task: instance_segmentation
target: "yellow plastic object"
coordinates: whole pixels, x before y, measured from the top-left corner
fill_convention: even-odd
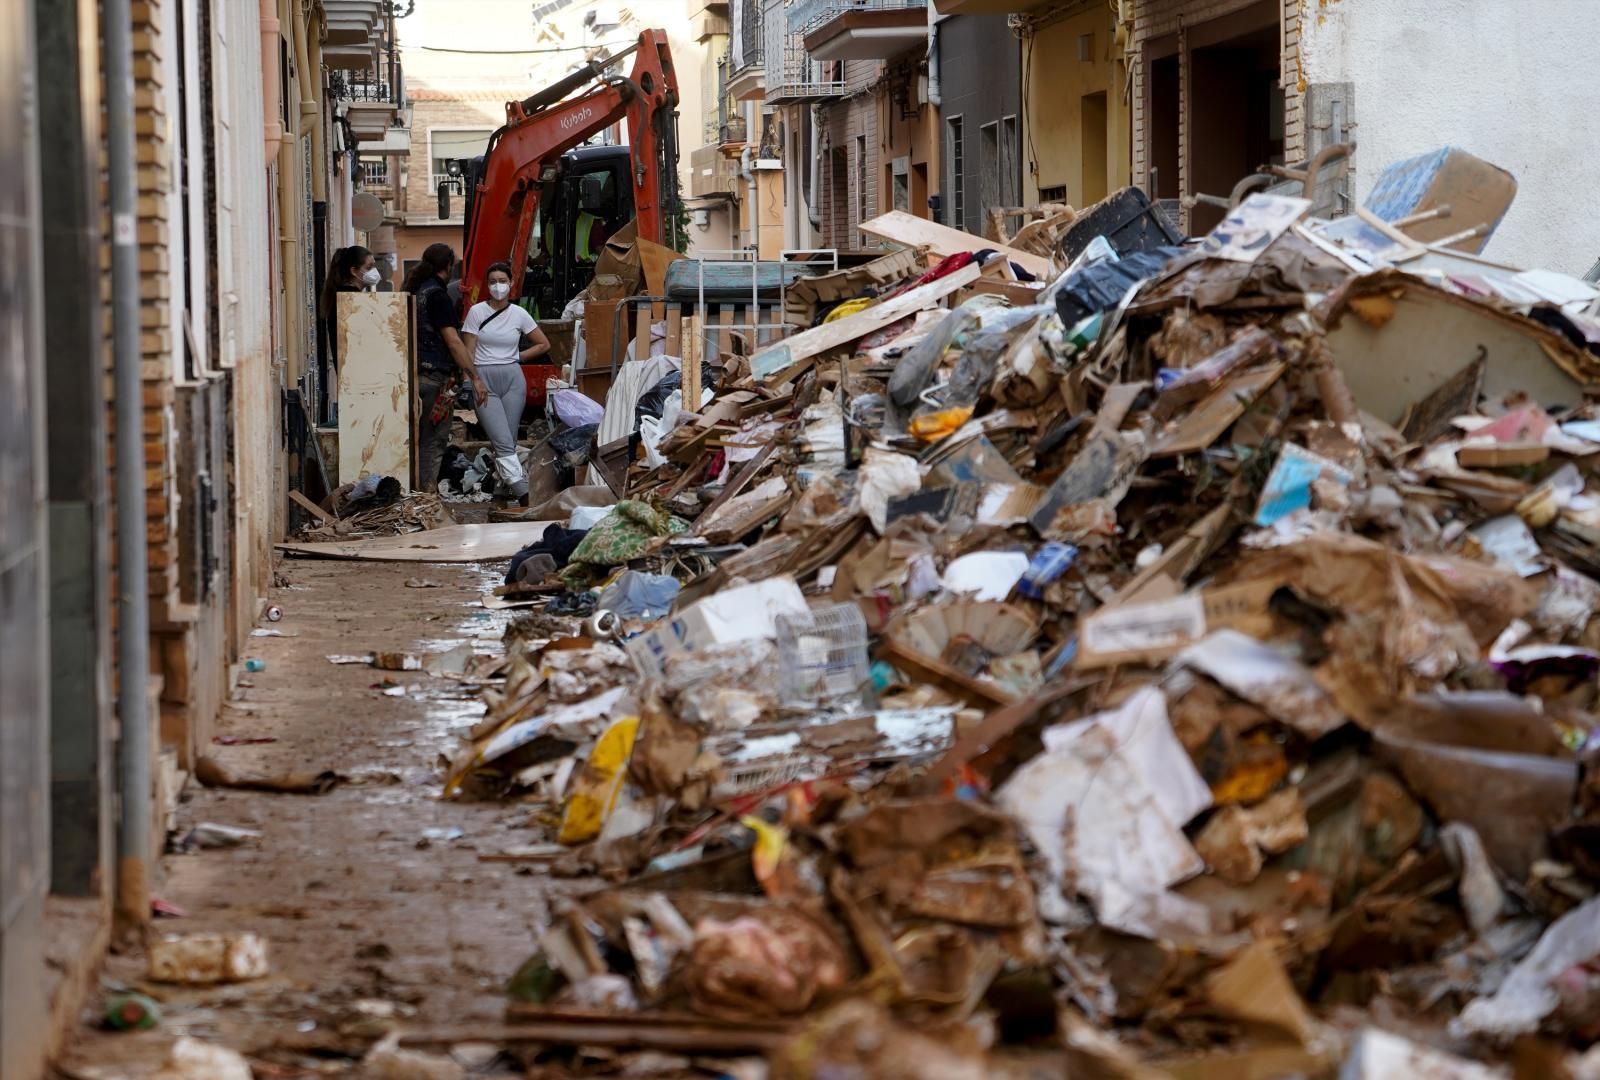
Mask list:
[[[849,316],[875,305],[879,302],[876,298],[868,297],[861,297],[842,302],[836,307],[824,318],[823,323],[830,323]]]
[[[914,418],[910,423],[910,431],[918,440],[929,443],[937,442],[955,432],[971,418],[974,410],[972,406],[965,406],[946,409]]]
[[[758,817],[747,815],[740,818],[740,823],[756,834],[756,841],[752,851],[752,867],[757,880],[771,893],[770,883],[775,877],[782,861],[787,841],[787,829],[769,824]]]
[[[638,731],[640,717],[629,714],[611,725],[596,743],[584,768],[575,779],[572,793],[567,802],[558,835],[560,844],[573,845],[594,839],[600,832],[615,807]]]

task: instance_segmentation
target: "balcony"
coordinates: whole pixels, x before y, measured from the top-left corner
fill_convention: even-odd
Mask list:
[[[928,18],[925,0],[805,0],[797,5],[792,20],[801,22],[804,49],[814,61],[887,60],[912,51],[925,51],[928,39]]]
[[[972,15],[1023,14],[1035,11],[1054,0],[933,0],[934,6],[940,15]]]
[[[721,152],[718,146],[706,146],[691,152],[690,159],[691,171],[689,188],[691,197],[702,198],[717,195],[730,195],[736,193],[740,182],[737,163]]]
[[[726,92],[736,101],[761,100],[765,93],[763,18],[763,0],[733,0],[730,6],[730,34]]]
[[[396,63],[390,66],[394,79],[369,76],[365,73],[349,74],[338,71],[330,72],[328,78],[330,97],[345,105],[345,116],[357,144],[385,142],[399,115],[404,92],[399,88],[399,69]]]
[[[767,104],[816,103],[843,97],[845,90],[843,61],[815,62],[806,50],[803,32],[806,17],[816,5],[808,0],[766,0],[763,22],[766,98]]]
[[[380,40],[387,32],[387,18],[382,0],[324,0],[326,27],[322,45],[322,60],[328,68],[337,71],[376,71],[382,66],[384,57]]]

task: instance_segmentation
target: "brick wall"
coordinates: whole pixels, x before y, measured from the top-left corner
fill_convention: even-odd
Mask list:
[[[1198,24],[1240,12],[1255,5],[1260,0],[1143,0],[1135,6],[1133,45],[1135,61],[1132,83],[1133,144],[1132,149],[1134,183],[1148,189],[1150,180],[1147,130],[1149,103],[1148,47],[1171,34],[1178,38],[1179,76],[1179,191],[1189,193],[1186,165],[1188,158],[1189,72],[1187,68],[1189,53],[1188,30]],[[1305,159],[1307,146],[1303,88],[1300,77],[1299,49],[1302,0],[1280,0],[1283,50],[1280,59],[1284,106],[1284,150],[1286,162],[1293,164]]]
[[[411,151],[406,163],[407,173],[405,222],[411,225],[438,225],[436,189],[432,186],[429,132],[434,129],[462,129],[477,128],[492,132],[505,124],[505,104],[514,94],[504,91],[466,91],[446,97],[442,91],[427,90],[414,93],[411,133]],[[452,219],[459,225],[464,209],[463,198],[452,197]]]
[[[823,109],[824,152],[821,173],[825,194],[820,207],[822,245],[843,250],[859,250],[862,241],[856,231],[861,222],[879,213],[878,175],[880,154],[877,99],[868,82],[866,91],[830,104]],[[845,168],[836,168],[842,152]],[[847,65],[847,81],[851,74]]]
[[[141,347],[143,384],[146,514],[152,620],[158,620],[177,606],[179,578],[176,520],[175,464],[170,455],[175,444],[173,358],[179,328],[173,326],[169,271],[171,264],[169,206],[172,185],[168,101],[176,71],[174,46],[165,39],[164,26],[175,12],[163,12],[163,6],[177,0],[142,0],[132,5],[136,152],[138,170],[137,233],[141,274]]]

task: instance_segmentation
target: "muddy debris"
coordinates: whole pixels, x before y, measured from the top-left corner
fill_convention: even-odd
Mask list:
[[[1538,296],[1523,278],[1421,243],[1395,264],[1309,214],[1307,200],[1258,193],[1203,239],[1151,233],[1125,250],[1081,231],[1050,281],[1021,282],[1002,253],[903,251],[817,279],[790,299],[796,333],[776,345],[743,341],[687,374],[675,357],[628,361],[603,408],[612,447],[590,447],[588,489],[516,561],[541,568],[536,586],[512,573],[483,603],[516,607],[477,723],[442,760],[442,796],[531,807],[525,839],[479,857],[586,876],[588,888],[559,903],[513,978],[505,1022],[573,1072],[677,1067],[677,1055],[767,1057],[772,1076],[1504,1076],[1529,1035],[1563,1063],[1600,1032],[1597,896],[1600,537],[1600,300]],[[1492,323],[1504,352],[1465,347]],[[900,319],[873,309],[909,296]],[[684,381],[711,392],[694,408]]]

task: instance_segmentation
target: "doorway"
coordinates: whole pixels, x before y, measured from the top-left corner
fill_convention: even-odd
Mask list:
[[[1150,164],[1151,200],[1178,199],[1181,193],[1179,188],[1180,134],[1180,72],[1179,59],[1175,51],[1169,55],[1154,57],[1150,60],[1149,114],[1150,120],[1147,136],[1147,154]],[[1177,43],[1174,37],[1167,46],[1175,50]]]
[[[1188,100],[1190,109],[1186,185],[1190,193],[1227,197],[1237,182],[1268,164],[1284,164],[1284,115],[1280,73],[1278,10],[1271,2],[1192,29]],[[1190,231],[1197,234],[1213,228],[1225,214],[1220,208],[1200,205],[1190,212]]]
[[[1080,129],[1082,133],[1081,174],[1082,195],[1080,206],[1090,206],[1107,196],[1107,134],[1108,109],[1106,92],[1101,91],[1082,96],[1080,106]]]

